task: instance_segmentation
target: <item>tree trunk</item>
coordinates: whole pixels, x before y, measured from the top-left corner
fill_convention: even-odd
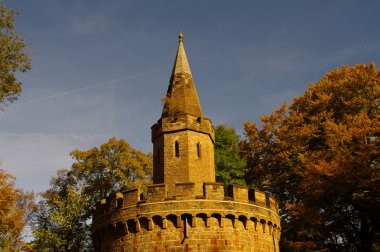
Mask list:
[[[369,252],[373,251],[371,249],[373,241],[374,235],[372,222],[371,218],[363,216],[361,218],[361,226],[359,236],[360,242],[360,246],[358,250],[358,252]]]

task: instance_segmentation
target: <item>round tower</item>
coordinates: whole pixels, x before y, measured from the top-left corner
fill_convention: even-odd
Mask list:
[[[113,195],[96,204],[93,213],[92,235],[95,251],[258,251],[262,252],[279,251],[278,242],[280,235],[280,219],[278,213],[278,204],[275,199],[262,192],[240,186],[233,186],[228,190],[229,194],[225,196],[223,184],[215,182],[214,151],[214,132],[211,120],[204,117],[183,45],[183,33],[179,34],[179,43],[161,118],[152,127],[153,157],[153,185],[148,186],[147,197],[143,198],[140,189],[135,189]]]

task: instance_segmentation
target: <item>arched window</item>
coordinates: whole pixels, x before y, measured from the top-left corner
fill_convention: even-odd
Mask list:
[[[179,157],[179,144],[177,140],[175,143],[175,157]]]
[[[197,143],[197,157],[200,158],[201,158],[201,147],[200,143]]]

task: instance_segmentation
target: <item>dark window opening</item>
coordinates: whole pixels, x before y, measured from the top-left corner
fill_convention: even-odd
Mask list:
[[[179,144],[176,140],[175,145],[175,157],[179,157]]]
[[[200,158],[201,158],[201,148],[200,143],[197,143],[197,157]]]

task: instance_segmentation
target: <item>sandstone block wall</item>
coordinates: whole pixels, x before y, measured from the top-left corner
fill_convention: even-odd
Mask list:
[[[204,181],[215,182],[214,152],[214,133],[210,119],[186,115],[180,115],[177,119],[164,118],[152,127],[152,140],[154,145],[153,150],[154,173],[153,183],[165,183],[168,187],[169,195],[174,196],[174,184],[191,181],[196,184],[195,190],[198,194],[202,194],[202,185]],[[179,146],[176,153],[176,143]]]
[[[165,184],[152,185],[148,187],[147,199],[141,200],[140,191],[136,189],[114,195],[100,202],[94,207],[92,228],[95,251],[257,251],[261,252],[278,251],[278,242],[280,235],[280,222],[277,203],[275,199],[258,191],[250,190],[244,187],[236,186],[231,189],[233,193],[232,197],[225,197],[222,183],[204,183],[203,195],[194,194],[195,183],[176,183],[175,188],[176,195],[167,198],[167,188]]]

